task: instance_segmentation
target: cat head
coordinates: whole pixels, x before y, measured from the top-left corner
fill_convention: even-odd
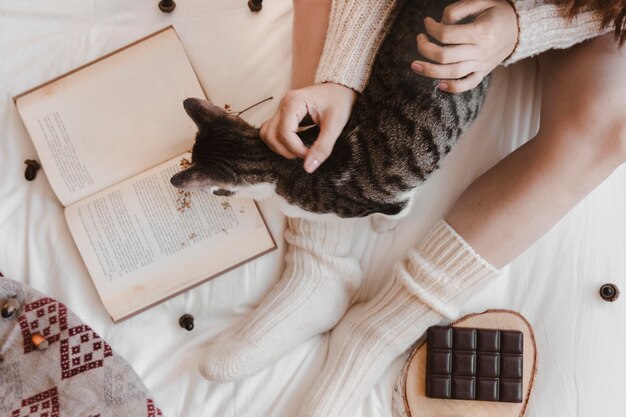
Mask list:
[[[239,117],[229,114],[224,110],[208,101],[195,98],[188,98],[183,103],[185,110],[198,127],[195,143],[193,147],[191,166],[175,174],[170,181],[174,187],[189,191],[203,191],[223,196],[235,195],[260,198],[271,196],[272,187],[272,161],[276,157],[259,138],[259,130],[251,126]]]

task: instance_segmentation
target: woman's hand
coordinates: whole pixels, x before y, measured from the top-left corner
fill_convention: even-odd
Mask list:
[[[439,88],[445,91],[457,93],[469,90],[478,85],[482,79],[512,53],[517,43],[518,29],[516,13],[512,5],[506,0],[462,0],[445,7],[441,23],[429,17],[425,19],[426,32],[443,45],[438,45],[430,40],[425,34],[417,34],[417,45],[419,53],[426,58],[435,62],[415,61],[411,64],[412,71],[427,77],[440,79]],[[460,23],[467,18],[471,19],[469,23]]]
[[[309,173],[314,172],[329,156],[337,139],[348,120],[357,95],[355,91],[342,85],[331,83],[325,83],[290,91],[283,97],[274,115],[263,123],[260,130],[261,137],[273,151],[287,158],[304,158],[304,169]],[[312,120],[320,129],[319,136],[311,147],[307,148],[296,134],[300,123],[308,113]]]

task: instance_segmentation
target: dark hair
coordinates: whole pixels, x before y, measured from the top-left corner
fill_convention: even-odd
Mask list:
[[[568,17],[573,18],[579,13],[587,11],[593,11],[600,19],[602,29],[613,25],[615,30],[615,38],[622,46],[626,41],[626,0],[550,0],[551,2],[564,8],[564,14]]]

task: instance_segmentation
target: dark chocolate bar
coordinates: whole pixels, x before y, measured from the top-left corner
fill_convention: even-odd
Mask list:
[[[521,403],[523,399],[523,336],[522,332],[490,329],[458,328],[447,326],[433,326],[428,329],[427,350],[426,396],[432,398],[457,399]]]

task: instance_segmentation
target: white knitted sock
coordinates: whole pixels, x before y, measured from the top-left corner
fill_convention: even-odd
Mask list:
[[[241,378],[258,372],[282,357],[311,337],[333,328],[348,309],[352,297],[360,285],[362,276],[359,262],[349,254],[353,223],[349,221],[315,222],[299,219],[288,219],[288,226],[284,236],[289,245],[286,256],[286,267],[281,279],[256,310],[233,331],[223,333],[210,344],[200,365],[200,371],[208,380],[225,381]]]
[[[496,269],[481,257],[445,222],[440,221],[429,233],[418,249],[411,252],[404,263],[397,264],[392,279],[382,292],[369,301],[352,307],[331,334],[328,355],[322,371],[304,402],[299,417],[348,417],[364,399],[393,360],[407,349],[431,326],[439,322],[443,317],[454,318],[458,315],[457,306],[489,282]]]

